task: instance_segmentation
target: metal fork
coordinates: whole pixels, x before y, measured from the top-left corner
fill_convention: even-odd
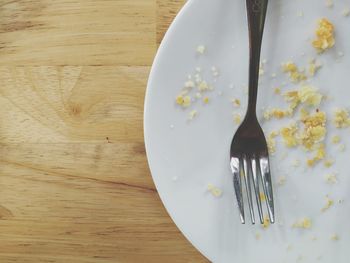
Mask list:
[[[255,219],[252,192],[252,187],[254,188],[255,196],[260,221],[263,225],[264,220],[264,216],[260,196],[260,186],[262,185],[266,201],[270,223],[275,223],[273,194],[269,162],[268,150],[266,140],[262,129],[258,122],[256,114],[256,107],[258,83],[260,59],[261,46],[268,1],[269,0],[246,0],[249,32],[250,64],[249,62],[249,89],[248,106],[245,118],[235,134],[231,144],[230,157],[230,164],[233,175],[233,181],[241,222],[245,223],[244,205],[242,188],[244,183],[247,195],[249,209],[252,224],[255,224]]]

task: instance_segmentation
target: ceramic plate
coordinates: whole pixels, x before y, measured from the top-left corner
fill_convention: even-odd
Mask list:
[[[350,128],[336,129],[332,123],[335,108],[348,108],[350,95],[349,83],[350,61],[350,17],[343,16],[342,12],[350,5],[350,0],[335,1],[333,7],[327,7],[325,1],[314,0],[270,1],[268,11],[262,51],[263,70],[259,89],[258,104],[258,115],[266,135],[298,119],[298,112],[294,117],[268,121],[263,118],[264,109],[286,107],[283,96],[274,94],[276,86],[283,92],[299,89],[301,84],[291,83],[287,75],[281,71],[281,62],[293,61],[308,74],[309,60],[314,58],[322,66],[314,77],[308,77],[304,84],[315,87],[326,96],[319,108],[327,113],[326,159],[335,162],[328,168],[321,162],[309,169],[305,161],[313,155],[300,147],[290,149],[285,147],[280,137],[276,137],[276,152],[271,156],[277,223],[265,229],[260,225],[240,224],[235,202],[231,175],[229,168],[229,147],[236,128],[237,115],[243,116],[247,98],[248,43],[245,1],[231,0],[190,0],[177,17],[167,33],[155,59],[150,76],[146,95],[144,123],[147,154],[153,178],[164,205],[178,227],[193,245],[212,262],[246,263],[267,262],[273,263],[292,262],[348,262],[350,237],[349,212],[350,195],[349,152],[344,147],[349,146]],[[321,55],[311,46],[318,20],[324,16],[335,24],[336,45]],[[189,74],[194,79],[202,78],[212,90],[205,92],[201,98],[193,91],[189,94],[193,100],[190,107],[185,109],[174,102],[188,78]],[[312,221],[310,228],[292,228],[294,223],[303,221],[306,217]],[[208,185],[213,185],[223,192],[218,198],[208,190]],[[328,209],[321,211],[327,203],[326,195],[335,203]],[[200,44],[206,47],[204,54],[195,51]],[[340,144],[331,143],[333,136],[340,136]],[[241,106],[234,105],[232,99],[240,99]],[[189,117],[195,110],[198,114],[190,121]],[[327,182],[327,178],[336,178],[338,182]],[[203,103],[203,96],[210,98],[208,103]]]

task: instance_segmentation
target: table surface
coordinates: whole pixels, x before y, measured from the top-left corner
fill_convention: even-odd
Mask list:
[[[152,61],[165,30],[183,4],[185,0],[0,0],[0,233],[0,262],[207,262],[180,233],[164,209],[151,178],[146,158],[143,137],[143,105],[147,79]]]

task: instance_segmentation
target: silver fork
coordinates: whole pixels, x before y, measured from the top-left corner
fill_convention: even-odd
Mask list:
[[[273,193],[271,179],[268,151],[266,140],[262,129],[258,122],[256,114],[256,107],[259,71],[261,46],[265,20],[268,2],[268,0],[246,0],[249,32],[250,64],[249,62],[249,85],[248,108],[244,120],[236,132],[232,141],[230,153],[230,164],[233,175],[233,181],[241,222],[245,224],[244,201],[242,187],[243,187],[242,178],[245,186],[250,214],[251,222],[255,225],[255,219],[252,192],[252,188],[254,188],[255,198],[260,221],[263,225],[264,220],[264,216],[260,196],[260,186],[262,185],[266,201],[270,223],[275,223]]]

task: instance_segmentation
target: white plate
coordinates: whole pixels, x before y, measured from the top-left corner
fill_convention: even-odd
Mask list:
[[[266,262],[274,263],[303,261],[308,262],[326,262],[339,263],[348,262],[350,237],[349,212],[350,195],[349,160],[349,151],[342,153],[330,141],[332,135],[340,135],[344,143],[348,145],[349,129],[337,130],[329,123],[327,141],[328,157],[336,160],[334,166],[327,169],[321,164],[312,169],[306,168],[305,161],[308,155],[301,149],[288,150],[278,141],[276,156],[271,157],[275,196],[275,203],[278,223],[265,230],[259,225],[240,225],[235,205],[231,175],[229,169],[229,146],[237,125],[233,121],[232,112],[244,113],[246,98],[245,86],[247,81],[248,51],[245,1],[231,0],[191,0],[183,8],[166,35],[157,55],[150,75],[145,104],[145,139],[148,158],[153,178],[162,200],[174,222],[197,249],[213,262],[247,263]],[[350,5],[350,0],[335,1],[335,6],[329,10],[323,0],[296,1],[270,1],[263,44],[262,58],[268,60],[259,90],[258,107],[260,116],[264,107],[275,106],[286,106],[282,99],[273,94],[273,88],[287,80],[280,70],[280,62],[293,60],[302,67],[308,65],[308,58],[315,57],[324,65],[310,83],[333,98],[321,105],[331,119],[332,108],[348,106],[350,93],[348,77],[350,70],[350,18],[341,16],[342,9]],[[197,65],[203,69],[203,76],[216,88],[207,94],[211,100],[208,105],[198,102],[185,111],[173,103],[189,74],[193,74]],[[328,17],[336,26],[336,47],[319,56],[310,44],[319,18]],[[297,220],[305,217],[312,218],[312,229],[292,229],[291,225]],[[261,123],[267,133],[291,121],[286,120]],[[223,195],[217,199],[206,190],[209,182],[223,190]],[[327,193],[337,203],[327,211],[321,212]],[[323,178],[329,173],[337,173],[339,183],[330,186]],[[207,49],[204,55],[196,55],[196,47],[201,44],[206,45]],[[192,121],[187,121],[188,112],[194,109],[200,114]],[[240,98],[243,105],[236,109],[231,102],[231,98]],[[215,83],[211,71],[213,65],[221,72]],[[287,176],[284,187],[276,184],[279,176]],[[297,88],[288,82],[282,90]],[[292,163],[298,158],[301,163],[299,167],[293,167]],[[332,234],[340,235],[338,241],[331,241]],[[338,204],[337,199],[344,199],[344,204]],[[345,56],[338,58],[338,52],[343,52]],[[275,78],[269,77],[275,72],[279,75]],[[255,239],[258,232],[261,239]],[[301,11],[304,15],[298,16]]]

